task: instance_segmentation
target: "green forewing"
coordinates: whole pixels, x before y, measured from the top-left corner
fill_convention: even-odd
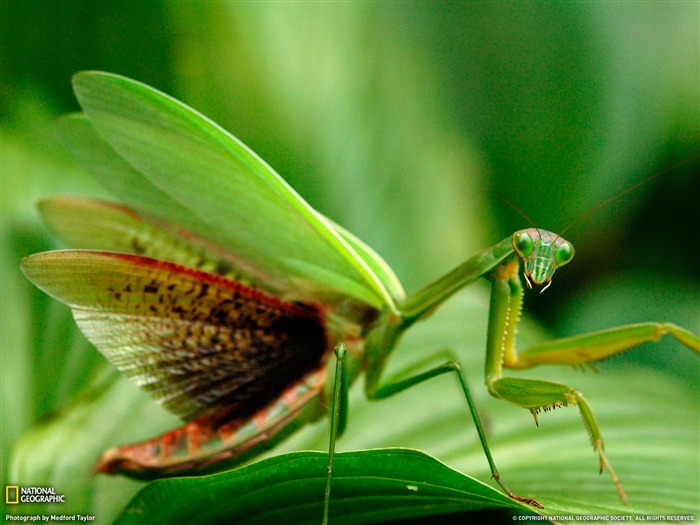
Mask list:
[[[200,228],[204,226],[203,222],[186,206],[175,201],[165,192],[155,186],[118,154],[114,150],[95,130],[89,119],[82,113],[73,113],[62,117],[57,121],[58,135],[62,143],[90,173],[92,173],[101,184],[116,196],[123,198],[130,208],[145,214],[150,210],[164,217],[177,217],[180,224]]]
[[[394,308],[394,300],[402,294],[395,277],[378,256],[363,246],[358,250],[358,241],[333,227],[330,222],[316,212],[271,168],[243,144],[213,122],[176,100],[140,83],[113,74],[86,72],[74,76],[75,92],[90,122],[98,132],[98,138],[82,127],[77,141],[89,144],[71,148],[83,150],[102,138],[107,144],[98,149],[112,148],[121,160],[110,159],[108,168],[94,166],[100,160],[93,157],[87,167],[101,172],[113,192],[138,211],[176,224],[218,244],[265,272],[289,280],[291,287],[308,300],[317,300],[331,304],[352,300],[379,308]],[[107,181],[111,176],[124,177],[121,181]]]
[[[76,321],[87,338],[118,368],[172,412],[188,420],[203,416],[231,419],[247,417],[280,395],[284,389],[321,366],[329,345],[322,314],[312,307],[287,303],[230,280],[186,267],[142,256],[83,250],[63,250],[32,255],[21,262],[23,271],[34,284],[71,307]]]
[[[210,231],[206,224],[190,209],[177,203],[126,162],[99,136],[87,118],[80,114],[71,114],[59,120],[58,125],[62,141],[78,160],[94,174],[102,184],[114,194],[128,200],[130,207],[141,215],[123,206],[78,197],[55,197],[42,200],[39,207],[43,220],[62,241],[72,248],[109,250],[130,253],[138,253],[210,271],[201,264],[190,264],[195,253],[209,252],[204,256],[219,267],[223,264],[234,271],[232,276],[282,297],[291,298],[300,292],[289,279],[269,273],[238,255],[192,232]],[[171,218],[168,222],[154,218],[153,214]],[[134,243],[137,239],[144,251],[135,250]],[[316,298],[310,293],[307,300]]]
[[[353,234],[327,218],[326,219],[331,225],[353,249],[367,264],[384,285],[394,300],[398,301],[405,298],[405,293],[401,284],[391,268],[376,252]]]
[[[62,142],[80,162],[98,178],[107,189],[126,200],[130,207],[148,216],[155,213],[189,232],[209,231],[207,225],[194,212],[172,200],[167,194],[156,187],[115,152],[97,133],[88,119],[83,114],[71,114],[60,119],[58,125]],[[286,297],[292,297],[300,291],[285,276],[275,276],[245,260],[245,254],[236,255],[211,242],[205,243],[205,237],[190,235],[190,241],[205,244],[209,251],[215,251],[217,258],[233,263],[238,273],[245,274],[254,285]],[[404,298],[402,286],[385,261],[370,248],[348,231],[327,219],[332,226],[365,261],[384,284],[394,299]],[[79,221],[64,217],[72,211],[63,209],[59,212],[65,216],[60,218],[56,212],[49,216],[43,212],[43,218],[60,238],[70,246],[76,248],[100,248],[93,243],[96,238],[106,232],[93,232],[93,242],[75,244],[72,239],[74,232],[63,232],[62,227],[71,221],[74,225]],[[83,236],[87,240],[91,221],[81,225]],[[310,291],[303,297],[307,300],[319,299]],[[171,255],[159,254],[167,260],[174,260]],[[160,227],[168,225],[161,222]]]

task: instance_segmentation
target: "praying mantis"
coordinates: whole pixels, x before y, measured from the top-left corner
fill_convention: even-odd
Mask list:
[[[31,255],[20,263],[26,276],[45,292],[70,306],[80,330],[115,366],[169,410],[186,420],[185,425],[154,439],[109,450],[100,459],[96,470],[147,479],[201,472],[242,461],[285,438],[296,429],[329,413],[318,400],[331,405],[328,466],[321,521],[331,522],[334,440],[346,429],[347,388],[364,373],[367,398],[384,399],[440,375],[454,374],[458,379],[494,479],[509,497],[532,506],[542,506],[535,498],[514,494],[500,477],[462,367],[455,357],[418,371],[385,378],[384,367],[407,329],[424,319],[458,291],[482,278],[491,283],[485,374],[488,393],[536,414],[557,406],[577,405],[602,470],[607,471],[622,501],[628,498],[605,452],[602,433],[591,407],[578,389],[558,382],[506,377],[503,369],[520,369],[549,364],[581,365],[596,362],[667,334],[699,354],[700,338],[682,327],[662,322],[638,323],[551,341],[516,351],[515,338],[525,287],[549,287],[555,270],[573,260],[574,247],[560,235],[535,227],[519,231],[468,260],[424,289],[407,297],[390,267],[362,241],[309,206],[279,175],[241,142],[187,106],[143,84],[109,73],[87,72],[76,75],[73,85],[85,115],[67,117],[61,124],[67,146],[125,205],[74,197],[49,198],[39,205],[46,224],[73,249]]]

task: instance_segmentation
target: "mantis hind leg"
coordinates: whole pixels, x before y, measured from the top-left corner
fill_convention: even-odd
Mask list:
[[[532,498],[520,496],[512,492],[502,481],[491,454],[483,427],[465,375],[460,364],[455,360],[450,360],[441,365],[434,366],[422,372],[416,372],[415,368],[422,368],[422,363],[405,371],[395,378],[388,379],[384,385],[373,385],[367,395],[372,399],[380,399],[390,397],[427,380],[451,372],[456,373],[458,377],[480,440],[492,473],[493,478],[510,498],[540,508],[544,508],[538,501]],[[346,423],[347,400],[346,357],[347,350],[344,344],[340,344],[335,348],[336,360],[333,401],[331,415],[330,436],[326,487],[324,496],[323,525],[328,523],[335,445],[336,437],[342,433]]]
[[[510,498],[538,508],[544,508],[538,501],[532,498],[520,496],[512,492],[503,482],[491,454],[478,411],[462,367],[457,360],[452,359],[442,364],[416,374],[415,369],[423,366],[419,365],[401,373],[397,376],[387,379],[385,384],[373,386],[368,390],[368,397],[372,399],[382,399],[392,396],[427,380],[451,372],[456,374],[459,380],[461,388],[465,397],[485,455],[492,473],[492,477]]]

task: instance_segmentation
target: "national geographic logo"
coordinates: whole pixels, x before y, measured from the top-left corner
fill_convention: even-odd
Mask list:
[[[65,496],[61,494],[57,494],[53,487],[40,487],[36,486],[24,487],[7,485],[5,492],[5,500],[6,504],[33,503],[65,503]]]
[[[6,504],[19,504],[19,486],[6,486],[5,496],[5,500]]]

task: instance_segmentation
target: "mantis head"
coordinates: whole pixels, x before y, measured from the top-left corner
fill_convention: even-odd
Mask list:
[[[529,228],[515,233],[512,238],[513,248],[522,262],[525,279],[529,288],[532,288],[533,284],[538,285],[546,284],[540,293],[550,285],[552,277],[556,269],[566,264],[572,260],[574,255],[573,245],[558,235],[548,231],[535,228]]]

